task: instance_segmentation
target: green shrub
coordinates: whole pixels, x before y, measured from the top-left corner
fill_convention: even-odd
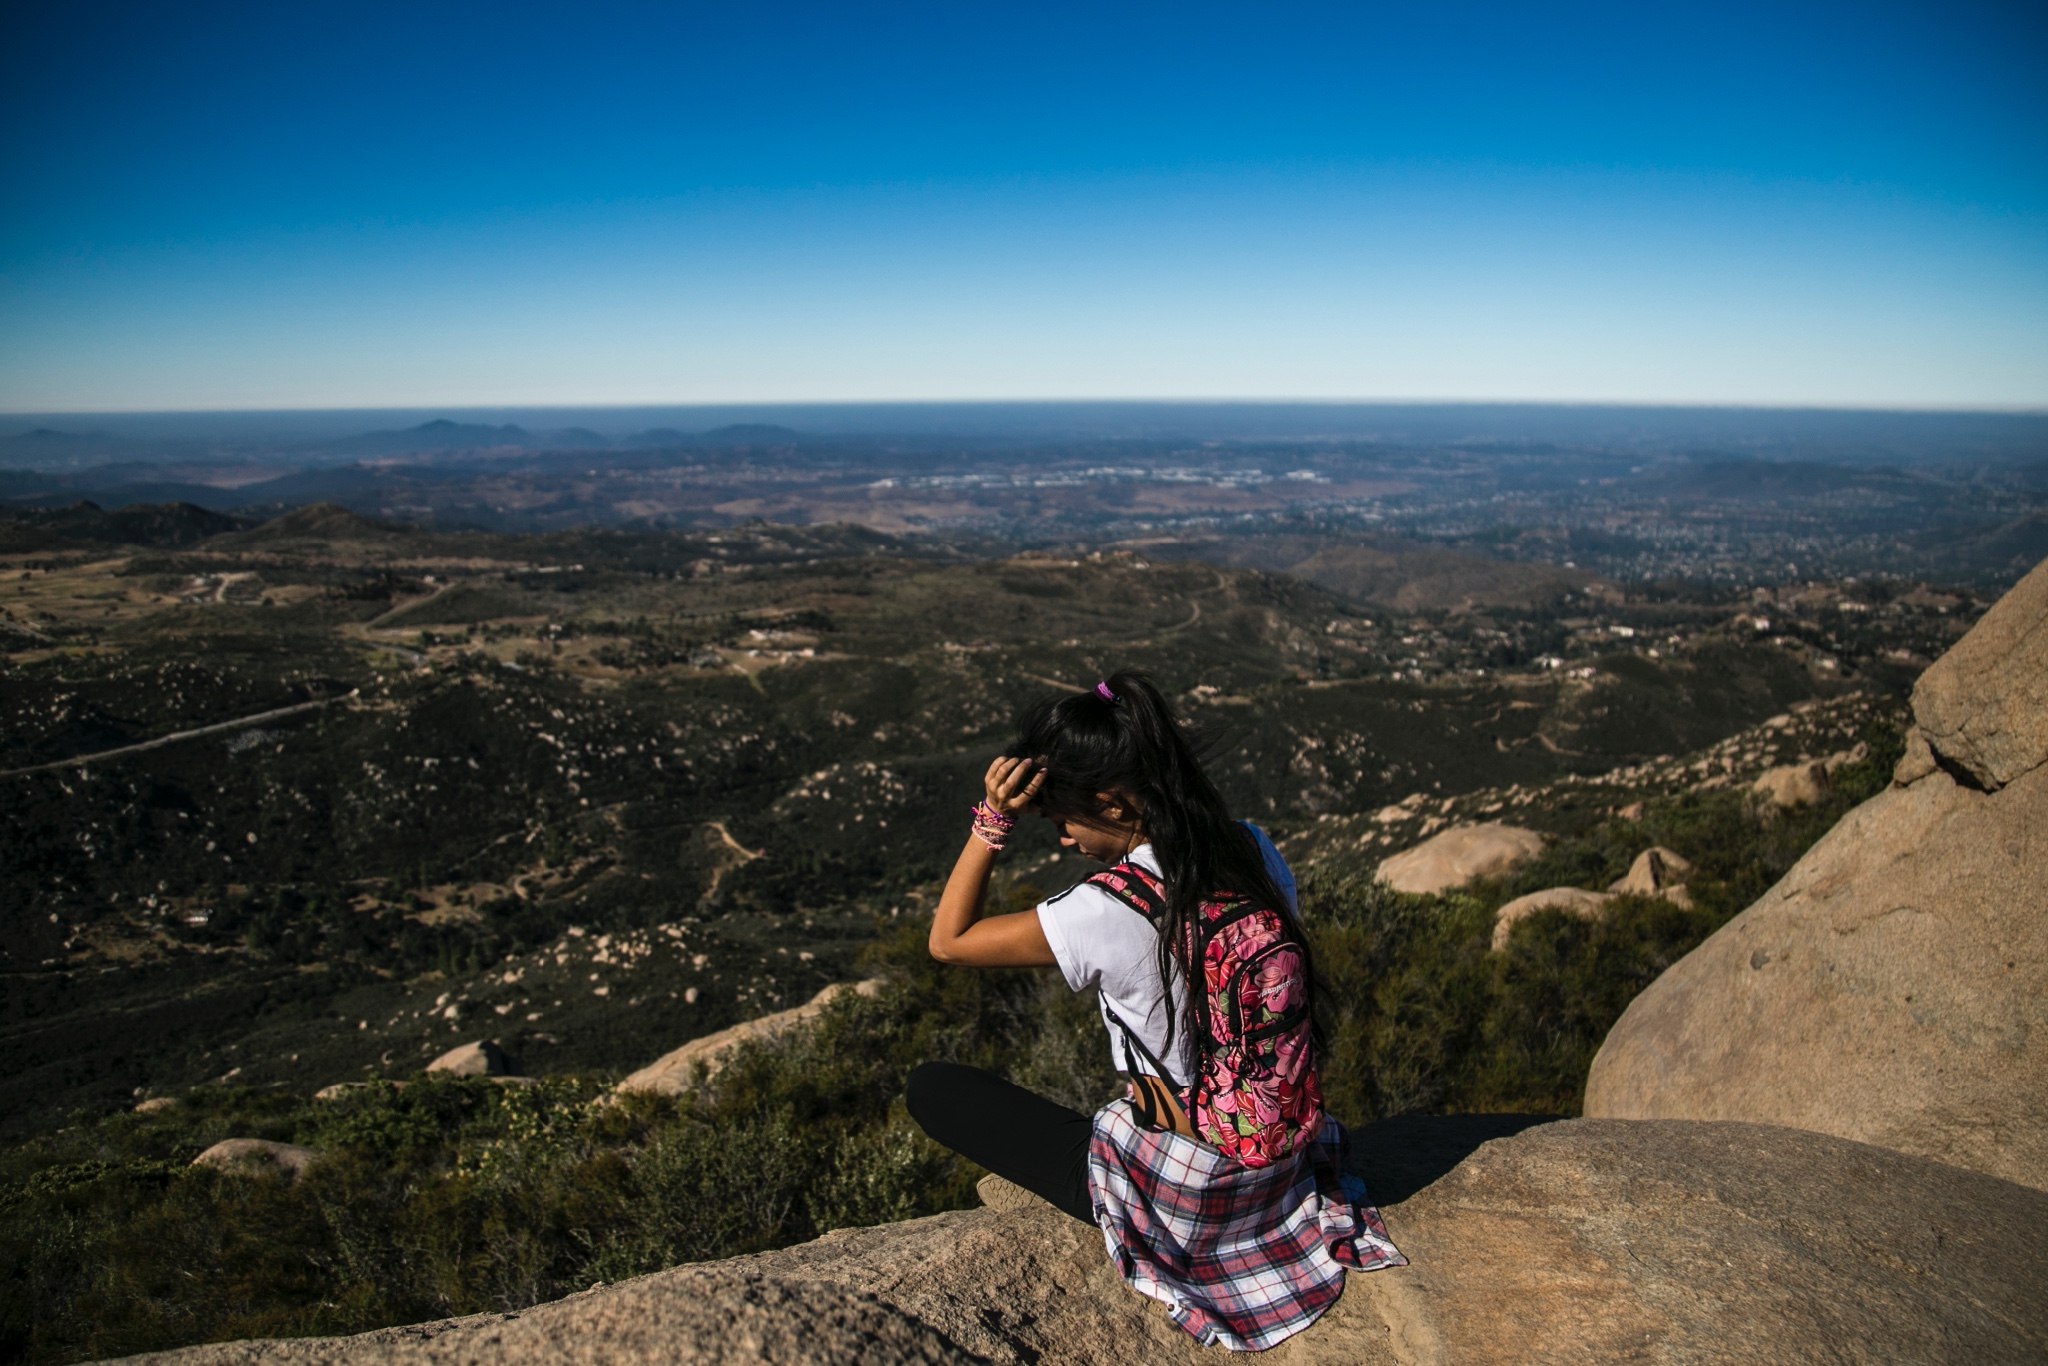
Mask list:
[[[339,1333],[447,1315],[512,1309],[669,1265],[778,1247],[834,1228],[900,1219],[970,1204],[977,1169],[926,1139],[902,1110],[905,1074],[926,1058],[954,1058],[1012,1072],[1027,1070],[1049,1024],[1064,1032],[1052,1053],[1074,1070],[1076,1010],[1048,1009],[1043,974],[949,972],[927,958],[921,930],[903,929],[870,947],[869,966],[896,981],[880,998],[842,997],[813,1030],[740,1049],[715,1079],[688,1098],[612,1097],[600,1078],[552,1078],[527,1087],[440,1078],[361,1086],[323,1103],[278,1090],[202,1087],[165,1112],[115,1115],[43,1137],[0,1154],[0,1357],[39,1362],[69,1361],[235,1337]],[[323,1154],[296,1182],[190,1167],[191,1159],[215,1140],[238,1136],[302,1143]]]

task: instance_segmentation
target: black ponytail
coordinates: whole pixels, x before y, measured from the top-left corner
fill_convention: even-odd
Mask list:
[[[1045,699],[1028,708],[1019,720],[1019,738],[1007,753],[1039,760],[1046,776],[1035,806],[1054,820],[1099,820],[1105,805],[1098,793],[1126,794],[1140,810],[1144,837],[1152,843],[1164,875],[1167,905],[1159,943],[1159,965],[1166,1006],[1167,1042],[1170,1049],[1175,1028],[1174,967],[1189,985],[1198,1051],[1208,1038],[1200,964],[1193,961],[1194,928],[1203,900],[1232,894],[1277,911],[1308,964],[1310,949],[1291,906],[1268,870],[1257,839],[1232,817],[1200,762],[1200,751],[1149,677],[1137,671],[1119,671],[1089,692]]]

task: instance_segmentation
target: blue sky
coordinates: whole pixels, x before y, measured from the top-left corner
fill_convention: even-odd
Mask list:
[[[2038,407],[2048,404],[2048,27],[2042,7],[1974,5],[841,6],[11,6],[0,31],[14,60],[0,100],[0,406],[8,411],[1143,396],[1539,399]]]

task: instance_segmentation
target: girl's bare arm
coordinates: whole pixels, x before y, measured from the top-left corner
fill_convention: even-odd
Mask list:
[[[927,944],[933,957],[942,962],[981,967],[1052,966],[1056,961],[1044,934],[1036,910],[982,918],[987,886],[997,852],[970,834],[941,897]],[[1030,759],[997,758],[984,777],[988,803],[1006,815],[1016,816],[1028,808],[1043,780]]]

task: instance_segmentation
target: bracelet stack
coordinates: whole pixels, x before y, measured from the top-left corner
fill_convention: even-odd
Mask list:
[[[984,800],[972,808],[973,834],[993,851],[1003,850],[1009,835],[1016,823],[1016,818],[999,812]]]

